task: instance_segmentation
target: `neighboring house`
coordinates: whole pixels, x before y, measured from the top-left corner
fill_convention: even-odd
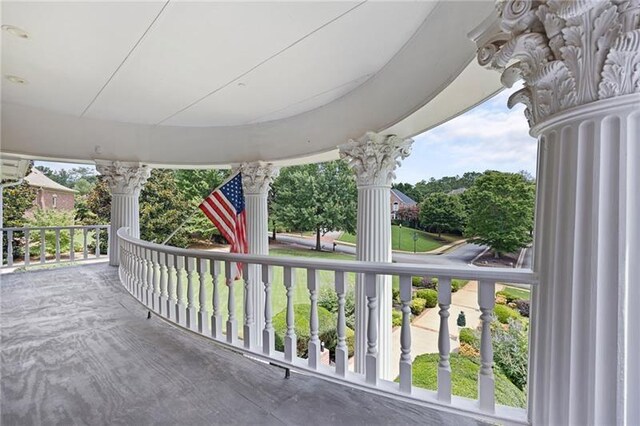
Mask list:
[[[64,186],[50,179],[39,170],[34,167],[30,174],[25,177],[25,181],[32,187],[37,189],[37,196],[33,204],[38,208],[45,209],[74,210],[74,196],[77,191]]]
[[[416,206],[417,205],[416,201],[415,201],[405,194],[400,191],[396,189],[391,189],[390,199],[391,203],[391,218],[396,220],[397,212],[404,208]]]

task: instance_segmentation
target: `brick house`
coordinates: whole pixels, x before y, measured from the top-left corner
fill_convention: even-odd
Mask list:
[[[403,208],[412,207],[417,205],[416,201],[400,191],[396,189],[391,189],[390,199],[391,205],[391,219],[395,220],[398,211]]]
[[[34,167],[30,174],[24,177],[29,186],[36,188],[38,192],[34,203],[35,207],[45,209],[74,210],[74,197],[77,191],[62,185],[50,179],[39,170]]]

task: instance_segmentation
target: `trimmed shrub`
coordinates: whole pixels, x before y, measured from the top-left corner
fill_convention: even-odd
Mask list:
[[[519,316],[518,312],[511,308],[507,306],[503,305],[496,305],[494,309],[494,313],[496,318],[500,323],[504,324],[508,324],[509,319],[517,320]]]
[[[434,308],[437,304],[438,298],[438,294],[436,290],[430,289],[424,289],[416,292],[416,297],[425,300],[426,304],[426,308]]]
[[[516,300],[515,305],[516,303],[516,308],[520,314],[521,315],[528,318],[530,313],[530,301],[528,300]]]
[[[355,333],[353,329],[347,327],[346,332],[346,342],[348,349],[348,356],[349,358],[353,356],[354,355],[355,345]]]
[[[424,311],[426,307],[426,300],[419,298],[415,298],[411,301],[410,306],[410,308],[413,315],[417,316],[418,315]]]
[[[462,288],[469,282],[468,280],[454,279],[451,282],[452,292],[454,293],[458,291]]]
[[[459,335],[459,340],[461,345],[466,344],[471,346],[478,350],[480,341],[479,337],[474,329],[468,328],[461,328]]]
[[[317,302],[319,307],[322,307],[333,313],[337,313],[338,309],[338,298],[336,293],[331,286],[321,286],[319,293]]]
[[[400,297],[400,293],[399,289],[392,289],[392,295],[393,303],[400,304],[401,302]]]
[[[337,314],[338,310],[338,298],[336,293],[332,286],[321,286],[318,298],[318,306],[326,309],[333,314]],[[345,307],[346,325],[353,329],[355,325],[355,291],[351,285],[347,290],[345,296]]]
[[[507,303],[507,299],[502,295],[496,295],[495,302],[497,304],[502,305],[506,305]]]
[[[509,380],[521,390],[525,389],[527,381],[528,338],[524,327],[521,321],[513,319],[509,319],[507,327],[494,327],[492,330],[492,343],[494,354],[494,361],[498,367],[502,370]]]
[[[475,359],[479,358],[479,350],[476,348],[466,343],[460,343],[459,349],[458,353],[462,356]]]
[[[393,310],[392,313],[392,326],[394,327],[401,326],[402,324],[402,312],[397,310]]]
[[[308,355],[308,343],[310,336],[310,326],[309,322],[310,316],[310,305],[306,304],[294,304],[295,330],[297,338],[297,353],[299,357],[306,358]],[[319,334],[320,341],[324,339],[321,336],[330,340],[329,343],[325,341],[325,345],[331,350],[335,348],[336,340],[332,341],[327,333],[330,333],[332,329],[335,330],[336,324],[334,315],[325,308],[318,306]],[[275,339],[275,349],[279,351],[284,351],[284,339],[286,332],[286,308],[273,317],[273,323]]]
[[[423,277],[419,277],[415,276],[413,277],[412,278],[412,286],[417,287],[422,287]]]

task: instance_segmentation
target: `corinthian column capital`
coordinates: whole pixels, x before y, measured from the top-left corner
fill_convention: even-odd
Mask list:
[[[250,163],[243,163],[235,168],[242,173],[243,189],[245,194],[261,194],[266,195],[270,187],[270,185],[279,173],[279,168],[270,163],[254,162]]]
[[[502,72],[502,84],[509,88],[518,80],[524,80],[524,88],[514,93],[508,101],[509,107],[522,102],[527,108],[525,113],[531,127],[562,111],[601,100],[626,95],[640,93],[640,0],[628,0],[532,1],[510,0],[498,4],[499,25],[477,36],[478,50],[478,62],[482,65]]]
[[[127,163],[116,161],[101,162],[96,162],[96,168],[99,173],[103,175],[111,190],[112,194],[138,194],[150,176],[151,170],[148,166],[137,163]]]
[[[374,132],[368,132],[358,140],[349,140],[346,144],[339,146],[340,157],[347,161],[349,166],[356,174],[356,179],[358,186],[368,186],[372,185],[383,186],[390,186],[392,181],[395,177],[395,170],[400,165],[400,161],[410,155],[413,139],[404,139],[394,135],[381,135]]]

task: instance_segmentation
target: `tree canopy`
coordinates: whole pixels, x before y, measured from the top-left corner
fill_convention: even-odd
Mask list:
[[[480,177],[474,183],[463,195],[468,215],[468,222],[464,233],[471,237],[476,237],[479,242],[489,246],[495,251],[497,256],[503,253],[510,253],[524,247],[532,241],[532,237],[535,197],[535,184],[522,174],[518,173],[505,173],[494,171],[487,171]]]
[[[270,214],[277,218],[279,224],[290,230],[303,231],[314,231],[316,235],[316,249],[321,250],[320,238],[321,234],[331,230],[355,231],[357,208],[357,192],[354,178],[346,163],[342,161],[333,161],[324,163],[312,164],[283,168],[273,184],[273,191],[274,195],[270,207]]]
[[[420,206],[420,221],[422,226],[436,232],[441,236],[442,232],[462,231],[465,220],[465,212],[464,207],[458,195],[448,195],[441,192],[430,194]]]

